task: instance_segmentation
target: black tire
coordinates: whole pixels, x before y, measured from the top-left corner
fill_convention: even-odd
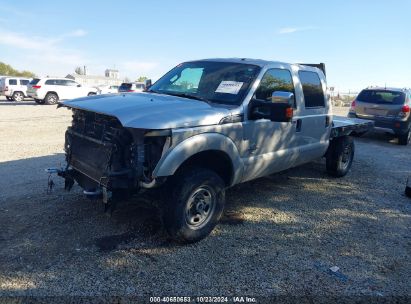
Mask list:
[[[12,101],[14,99],[10,98],[12,97],[6,96],[6,98],[8,101]]]
[[[333,139],[330,143],[330,145],[326,155],[326,166],[328,174],[335,177],[341,177],[346,175],[350,169],[353,161],[355,148],[353,139],[349,136],[343,136],[338,138]]]
[[[34,101],[38,104],[44,104],[45,102],[45,100],[38,99],[34,99]]]
[[[191,168],[191,169],[181,172],[174,176],[168,188],[171,189],[171,197],[169,201],[165,201],[166,206],[163,215],[165,227],[168,233],[173,240],[179,243],[191,243],[199,241],[209,235],[217,224],[223,212],[225,201],[225,185],[222,179],[213,171],[201,168]]]
[[[398,141],[399,145],[408,145],[408,142],[409,144],[411,137],[411,133],[409,129],[407,132],[403,134],[399,134],[398,137]]]
[[[20,102],[24,100],[24,94],[22,92],[16,91],[18,92],[14,92],[12,96],[12,100],[18,102]]]
[[[89,92],[87,96],[93,96],[97,94],[93,92]]]
[[[49,105],[56,104],[57,104],[59,99],[57,95],[58,94],[52,93],[47,93],[46,97],[45,98],[45,103]]]

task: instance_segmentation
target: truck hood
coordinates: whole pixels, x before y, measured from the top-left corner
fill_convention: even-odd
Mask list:
[[[212,106],[202,101],[161,94],[151,93],[128,93],[122,94],[99,95],[65,101],[60,106],[94,112],[116,117],[124,127],[147,129],[165,129],[219,124],[221,119],[231,114],[230,110],[222,107]]]

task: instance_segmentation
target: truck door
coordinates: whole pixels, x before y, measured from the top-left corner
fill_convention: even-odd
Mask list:
[[[246,148],[244,159],[245,168],[243,181],[249,180],[255,178],[284,170],[292,166],[298,153],[295,136],[296,130],[296,124],[289,122],[274,122],[267,119],[249,119],[243,123],[244,137]],[[260,83],[254,94],[253,98],[261,101],[272,102],[272,93],[276,91],[282,91],[295,93],[293,78],[290,69],[280,67],[267,70],[262,78]],[[294,108],[295,111],[297,106],[295,102]],[[250,113],[248,116],[253,117]]]
[[[300,111],[293,119],[298,125],[296,136],[296,144],[299,146],[300,154],[294,165],[299,165],[322,157],[326,151],[329,143],[329,136],[331,129],[331,119],[328,98],[326,94],[326,84],[323,76],[314,71],[304,70],[299,70],[298,73],[299,84],[298,82],[299,90],[303,93]]]

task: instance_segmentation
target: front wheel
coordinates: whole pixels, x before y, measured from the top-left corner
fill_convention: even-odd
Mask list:
[[[222,179],[214,172],[210,170],[201,168],[192,168],[191,170],[180,173],[173,177],[172,188],[172,193],[170,201],[165,202],[166,206],[164,214],[164,219],[165,227],[169,235],[176,241],[180,243],[191,243],[199,241],[209,235],[217,224],[223,212],[225,201],[225,185]]]
[[[336,138],[331,141],[328,150],[326,154],[326,164],[327,172],[331,175],[337,177],[341,177],[346,175],[350,169],[353,161],[354,155],[354,142],[351,136],[343,136],[342,137]]]
[[[406,133],[398,135],[398,141],[399,145],[408,145],[408,142],[409,144],[411,137],[411,133],[409,129]]]

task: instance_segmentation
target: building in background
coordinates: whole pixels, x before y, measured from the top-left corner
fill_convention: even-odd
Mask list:
[[[86,69],[84,67],[84,73],[82,74],[75,73],[69,74],[65,78],[71,79],[79,83],[80,84],[89,86],[93,87],[109,85],[112,86],[118,86],[123,82],[119,77],[119,71],[114,69],[107,69],[105,70],[105,74],[104,76],[94,75],[87,75]]]

